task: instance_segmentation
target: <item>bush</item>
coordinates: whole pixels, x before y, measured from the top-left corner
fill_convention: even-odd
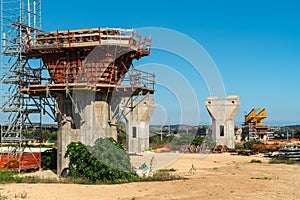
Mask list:
[[[252,163],[262,163],[262,161],[261,160],[253,159],[249,162]]]
[[[53,148],[54,149],[47,150],[41,153],[41,164],[42,168],[46,170],[49,169],[56,169],[57,167],[57,149]]]
[[[0,170],[0,182],[1,184],[6,183],[13,183],[20,182],[20,180],[21,178],[14,175],[18,174],[15,172],[4,170]]]
[[[174,175],[171,173],[169,173],[173,171],[169,170],[159,170],[153,174],[153,176],[139,178],[141,179],[139,181],[145,182],[152,181],[164,181],[179,180],[183,179],[182,177]]]
[[[295,164],[296,162],[292,160],[281,160],[274,158],[268,162],[271,164]]]
[[[149,141],[149,145],[152,149],[158,146],[162,146],[170,144],[171,142],[174,138],[174,136],[165,136],[161,138],[161,136],[157,135],[152,135],[154,136],[150,136]]]
[[[194,134],[184,134],[179,137],[172,138],[173,140],[169,142],[174,145],[193,145],[197,146],[201,145],[204,141],[204,137],[199,136]]]
[[[243,145],[245,149],[250,150],[251,150],[252,145],[255,144],[263,144],[261,141],[257,140],[252,140],[254,141],[249,141],[245,143],[243,144],[245,145]]]
[[[72,143],[68,145],[67,150],[65,157],[69,157],[70,161],[69,166],[69,173],[68,175],[74,178],[82,178],[92,182],[100,182],[115,181],[119,179],[130,179],[137,176],[137,175],[132,169],[129,156],[126,153],[122,146],[113,139],[111,138],[100,138],[95,142],[95,146],[91,147],[87,147],[80,142]]]
[[[245,145],[237,144],[235,146],[236,151],[237,150],[244,150],[245,149],[244,146]]]

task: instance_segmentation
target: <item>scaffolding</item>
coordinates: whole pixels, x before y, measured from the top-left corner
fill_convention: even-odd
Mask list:
[[[24,170],[28,168],[36,168],[40,167],[40,153],[33,153],[27,144],[41,138],[27,136],[32,130],[41,128],[41,99],[37,97],[33,97],[29,95],[20,93],[20,89],[26,85],[26,76],[27,70],[34,67],[41,68],[38,60],[31,60],[25,55],[26,51],[25,44],[26,38],[34,38],[37,33],[41,32],[41,0],[1,0],[1,46],[2,50],[1,59],[1,118],[1,158],[0,167],[3,167],[14,170]],[[38,61],[38,66],[35,65]]]

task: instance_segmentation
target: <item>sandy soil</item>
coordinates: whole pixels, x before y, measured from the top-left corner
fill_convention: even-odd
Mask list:
[[[180,156],[167,154],[157,155],[158,154],[145,155],[145,159],[141,155],[132,159],[137,166],[144,161],[148,162],[154,156],[154,160],[162,161],[168,158],[171,160],[162,164],[167,168],[172,168],[177,169],[176,173],[188,178],[186,180],[182,180],[163,182],[156,182],[134,183],[115,185],[86,185],[64,184],[14,184],[0,185],[0,194],[8,199],[62,199],[66,200],[85,199],[161,199],[244,199],[253,199],[257,200],[276,199],[289,199],[293,200],[300,199],[300,165],[268,164],[268,160],[259,155],[249,157],[235,156],[227,154],[210,154],[203,159],[197,154],[185,154]],[[38,173],[39,176],[54,176],[48,171]],[[262,163],[250,163],[251,159],[257,159],[262,160]],[[159,161],[155,168],[160,168]],[[192,165],[196,170],[191,171]],[[180,158],[173,160],[173,158]]]

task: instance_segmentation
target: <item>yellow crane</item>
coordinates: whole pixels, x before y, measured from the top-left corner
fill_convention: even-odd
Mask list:
[[[264,108],[253,108],[250,112],[250,113],[245,116],[245,119],[244,126],[254,125],[255,126],[259,126],[264,125],[263,119],[267,118],[266,111],[266,109]]]

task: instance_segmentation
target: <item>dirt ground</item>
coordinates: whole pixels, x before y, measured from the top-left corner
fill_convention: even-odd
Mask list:
[[[204,158],[199,156],[199,154],[188,154],[180,155],[162,154],[144,155],[148,160],[153,157],[156,162],[154,167],[159,168],[159,163],[169,158],[168,162],[163,163],[165,168],[173,168],[177,170],[174,173],[184,176],[188,179],[182,180],[162,182],[155,182],[133,183],[114,185],[86,185],[64,184],[14,184],[0,185],[0,196],[10,199],[65,199],[63,200],[88,199],[94,200],[101,199],[162,199],[242,199],[253,199],[257,200],[276,199],[295,200],[300,198],[300,165],[272,164],[268,164],[268,160],[261,155],[257,155],[248,157],[238,156],[225,153],[221,154],[210,154]],[[142,156],[133,158],[133,162],[137,165],[144,161]],[[36,173],[41,176],[54,176],[48,171]],[[262,163],[249,163],[253,159],[257,159],[262,161]]]

